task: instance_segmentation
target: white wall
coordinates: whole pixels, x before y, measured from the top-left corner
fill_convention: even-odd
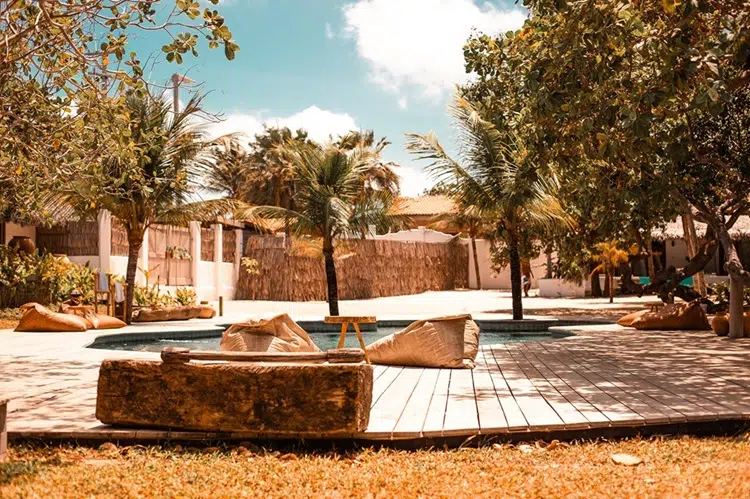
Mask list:
[[[36,243],[36,226],[14,224],[16,223],[7,222],[5,225],[5,239],[2,244],[8,244],[14,236],[26,236],[31,238]]]
[[[200,285],[196,292],[198,296],[199,300],[214,300],[219,298],[214,285],[215,282],[214,277],[214,261],[200,261],[198,266],[200,277]]]
[[[109,272],[116,275],[126,276],[127,270],[127,266],[128,256],[111,256],[110,259]],[[136,272],[136,282],[140,282],[142,285],[145,281],[145,277],[141,270],[143,267],[142,262],[139,258],[138,266],[138,270]]]
[[[687,246],[685,241],[681,239],[673,239],[665,241],[666,265],[667,267],[671,265],[679,269],[685,267],[687,262],[688,254]]]
[[[412,242],[439,243],[445,243],[456,237],[451,235],[429,229],[425,229],[423,226],[418,228],[380,235],[373,236],[372,239],[381,240],[404,241]]]
[[[493,270],[491,265],[490,252],[491,242],[482,239],[476,241],[478,259],[481,283],[483,289],[499,289],[506,290],[511,288],[510,275],[510,270],[508,266],[497,273]],[[538,287],[538,279],[542,278],[546,273],[546,255],[542,254],[531,261],[532,279],[531,278],[532,287]],[[471,243],[470,239],[462,239],[462,243],[466,245],[469,253],[469,287],[476,290],[476,274]]]
[[[234,299],[236,293],[236,289],[235,268],[234,263],[221,262],[221,274],[222,289],[219,294],[223,295],[225,300],[230,300]]]
[[[96,256],[68,256],[68,259],[72,262],[81,265],[87,265],[91,268],[100,269],[100,260],[98,255]]]

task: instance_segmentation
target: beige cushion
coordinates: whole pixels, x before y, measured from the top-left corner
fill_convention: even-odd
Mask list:
[[[56,313],[37,303],[30,303],[22,306],[21,309],[24,313],[15,331],[22,332],[82,332],[87,330],[89,324],[83,318],[76,315]]]
[[[627,327],[631,327],[633,322],[638,318],[650,312],[646,309],[628,314],[620,318],[616,323],[621,326]]]
[[[667,305],[658,312],[650,312],[639,317],[633,321],[632,326],[640,330],[710,330],[711,327],[703,310],[698,301],[693,301],[688,303],[673,304]]]
[[[436,318],[415,322],[403,330],[380,339],[367,347],[367,352],[372,362],[378,364],[430,367],[463,368],[473,368],[478,349],[479,337],[479,328],[470,315],[461,315]]]
[[[286,314],[282,314],[273,318],[234,324],[223,333],[220,348],[225,351],[279,352],[319,352],[320,350],[314,343],[306,332]]]

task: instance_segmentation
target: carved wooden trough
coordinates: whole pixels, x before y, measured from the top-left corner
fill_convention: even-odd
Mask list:
[[[305,353],[211,352],[168,347],[161,352],[162,361],[128,360],[105,360],[101,365],[98,384],[96,416],[102,423],[122,426],[222,432],[256,432],[263,435],[285,437],[362,433],[367,428],[372,397],[373,370],[371,365],[364,363],[364,352],[358,349],[344,349]]]

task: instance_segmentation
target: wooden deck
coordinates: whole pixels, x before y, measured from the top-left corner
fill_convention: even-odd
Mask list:
[[[614,427],[635,428],[651,425],[750,420],[750,340],[727,341],[706,332],[638,332],[614,326],[579,330],[578,337],[539,342],[499,344],[480,348],[475,370],[451,369],[431,369],[375,366],[374,393],[370,424],[365,433],[339,436],[365,440],[395,440],[508,434],[522,432],[577,431]],[[100,425],[93,417],[98,363],[48,362],[43,370],[30,369],[39,364],[32,359],[0,359],[0,394],[9,381],[3,371],[14,366],[16,373],[29,375],[27,388],[16,390],[7,420],[11,437],[80,438],[237,438],[274,437],[266,434],[205,434],[151,430],[115,430]],[[64,380],[53,374],[65,374]],[[317,435],[299,435],[313,439]]]

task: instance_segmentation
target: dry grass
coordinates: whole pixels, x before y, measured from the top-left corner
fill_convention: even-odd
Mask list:
[[[604,497],[692,497],[750,497],[750,441],[746,437],[697,439],[693,437],[591,443],[523,446],[499,445],[475,449],[408,451],[366,449],[344,453],[283,453],[241,448],[182,449],[139,446],[98,450],[78,447],[66,448],[15,447],[10,450],[10,461],[0,466],[0,497],[237,497],[241,496],[282,497]],[[643,464],[632,467],[615,464],[610,457],[615,453],[627,453],[643,459]]]
[[[0,330],[5,329],[12,329],[16,327],[21,316],[20,310],[16,308],[0,308]]]

